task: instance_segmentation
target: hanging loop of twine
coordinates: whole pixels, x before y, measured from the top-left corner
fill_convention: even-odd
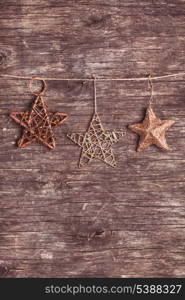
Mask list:
[[[96,76],[95,75],[91,76],[93,77],[93,81],[94,91],[94,111],[96,115],[97,112],[97,104],[96,89]]]
[[[153,87],[152,78],[151,74],[149,74],[148,79],[148,88],[150,91],[149,105],[151,105],[153,101]]]
[[[31,93],[37,96],[42,95],[45,93],[47,86],[46,81],[44,79],[40,79],[39,77],[39,79],[36,77],[32,77],[29,84],[29,89]],[[40,91],[37,91],[33,90],[33,86],[31,85],[33,85],[33,81],[34,81],[37,80],[41,81],[42,86],[41,87]]]

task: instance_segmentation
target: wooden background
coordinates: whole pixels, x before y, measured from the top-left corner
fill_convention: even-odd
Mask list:
[[[101,162],[95,161],[83,169],[78,168],[80,149],[65,136],[69,132],[84,132],[89,124],[93,110],[93,92],[92,83],[49,81],[45,99],[51,111],[59,111],[69,114],[69,119],[61,126],[56,129],[57,145],[54,150],[49,150],[45,147],[35,143],[24,149],[17,149],[16,144],[22,130],[9,116],[10,111],[26,111],[35,97],[28,90],[29,81],[25,80],[0,78],[0,258],[0,277],[165,277],[185,277],[185,246],[184,242],[185,224],[184,216],[185,186],[185,76],[174,78],[155,80],[154,85],[155,102],[153,107],[157,115],[162,119],[176,118],[176,122],[167,134],[168,144],[174,149],[170,152],[164,152],[153,146],[142,153],[135,153],[138,136],[127,129],[126,137],[113,146],[118,166],[114,169]],[[151,72],[155,76],[185,71],[185,0],[179,0],[77,0],[0,0],[0,74],[10,74],[28,76],[63,77],[89,77],[93,74],[106,77],[141,77]],[[146,82],[97,82],[97,97],[99,114],[106,129],[125,129],[129,123],[142,121],[149,96]]]

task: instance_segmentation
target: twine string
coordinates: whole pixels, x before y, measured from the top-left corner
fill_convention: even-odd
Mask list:
[[[0,74],[0,77],[16,79],[32,80],[33,78],[36,80],[58,81],[94,81],[94,78],[72,78],[48,77],[44,77],[36,76],[38,77],[28,76],[23,76],[7,74]],[[125,78],[105,78],[101,77],[97,78],[96,76],[96,81],[143,81],[148,80],[148,75],[147,77]],[[178,73],[170,74],[166,75],[156,76],[152,77],[152,80],[174,77],[183,76],[185,75],[185,72],[182,72]]]
[[[29,89],[31,93],[37,96],[42,95],[44,94],[47,87],[46,81],[43,79],[39,79],[41,82],[42,85],[40,91],[37,91],[33,90],[33,86],[32,85],[34,80],[38,80],[38,79],[37,77],[32,77],[34,78],[31,78],[29,85]]]
[[[148,87],[150,90],[149,107],[152,103],[153,101],[153,86],[151,74],[149,74],[148,79]]]
[[[96,115],[97,111],[97,102],[96,89],[96,77],[94,76],[93,84],[94,88],[94,112]]]

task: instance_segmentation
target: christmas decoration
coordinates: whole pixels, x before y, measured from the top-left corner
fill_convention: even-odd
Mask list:
[[[162,120],[155,116],[155,115],[150,105],[147,109],[146,111],[146,115],[144,121],[141,123],[130,125],[129,124],[129,128],[140,136],[139,147],[138,145],[137,151],[141,151],[145,149],[149,146],[151,145],[155,145],[160,148],[164,150],[170,150],[169,146],[167,144],[165,136],[166,131],[176,122],[173,120]]]
[[[151,79],[151,77],[149,74],[149,85],[151,92],[148,109],[147,107],[145,118],[142,123],[133,124],[128,126],[132,131],[138,134],[139,134],[140,138],[139,143],[137,150],[137,151],[141,151],[145,149],[149,146],[151,145],[155,145],[160,148],[164,150],[171,150],[167,144],[165,136],[166,131],[176,122],[173,120],[162,120],[155,115],[151,106],[151,105],[153,98],[153,87]]]
[[[46,84],[44,80],[42,80],[43,85],[43,89],[39,92],[31,92],[37,96],[30,111],[22,112],[12,112],[9,116],[13,119],[24,128],[22,136],[18,142],[18,147],[23,148],[32,143],[33,142],[40,142],[44,145],[51,149],[55,148],[55,137],[53,132],[53,128],[63,123],[67,119],[67,114],[56,112],[58,113],[52,113],[48,112],[48,108],[44,101],[42,96],[44,93],[46,88]],[[30,85],[31,87],[31,82]]]
[[[87,164],[94,159],[100,160],[113,167],[116,167],[116,162],[112,148],[112,146],[116,141],[117,143],[122,136],[123,138],[124,132],[122,131],[105,131],[102,126],[100,118],[97,112],[96,97],[96,90],[95,79],[94,82],[94,93],[95,107],[95,111],[88,129],[84,134],[76,133],[68,134],[68,137],[75,143],[79,145],[82,149],[79,166],[83,166]]]

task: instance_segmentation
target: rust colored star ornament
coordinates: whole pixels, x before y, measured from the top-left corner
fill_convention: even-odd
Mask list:
[[[92,118],[90,125],[88,129],[85,133],[74,133],[66,135],[74,142],[79,145],[82,149],[79,165],[81,167],[86,165],[94,159],[100,160],[112,167],[116,167],[116,162],[112,148],[113,144],[119,141],[119,139],[126,134],[122,131],[106,131],[104,130],[99,117],[97,113],[95,112]]]
[[[137,150],[137,151],[141,151],[145,150],[148,146],[153,145],[155,145],[160,148],[164,150],[171,150],[167,144],[165,136],[166,132],[175,122],[174,120],[162,120],[156,116],[151,107],[151,105],[149,105],[146,111],[145,119],[144,119],[142,123],[133,124],[128,126],[133,132],[137,133],[140,137],[139,144]]]
[[[53,128],[63,123],[67,119],[67,114],[57,112],[53,113],[48,112],[47,104],[46,105],[42,96],[47,84],[43,81],[44,87],[42,91],[38,93],[33,92],[37,96],[34,102],[30,111],[22,112],[13,112],[9,115],[13,120],[19,124],[24,128],[22,136],[18,142],[18,148],[24,148],[30,144],[34,142],[41,142],[45,146],[51,149],[55,148],[55,138]]]

